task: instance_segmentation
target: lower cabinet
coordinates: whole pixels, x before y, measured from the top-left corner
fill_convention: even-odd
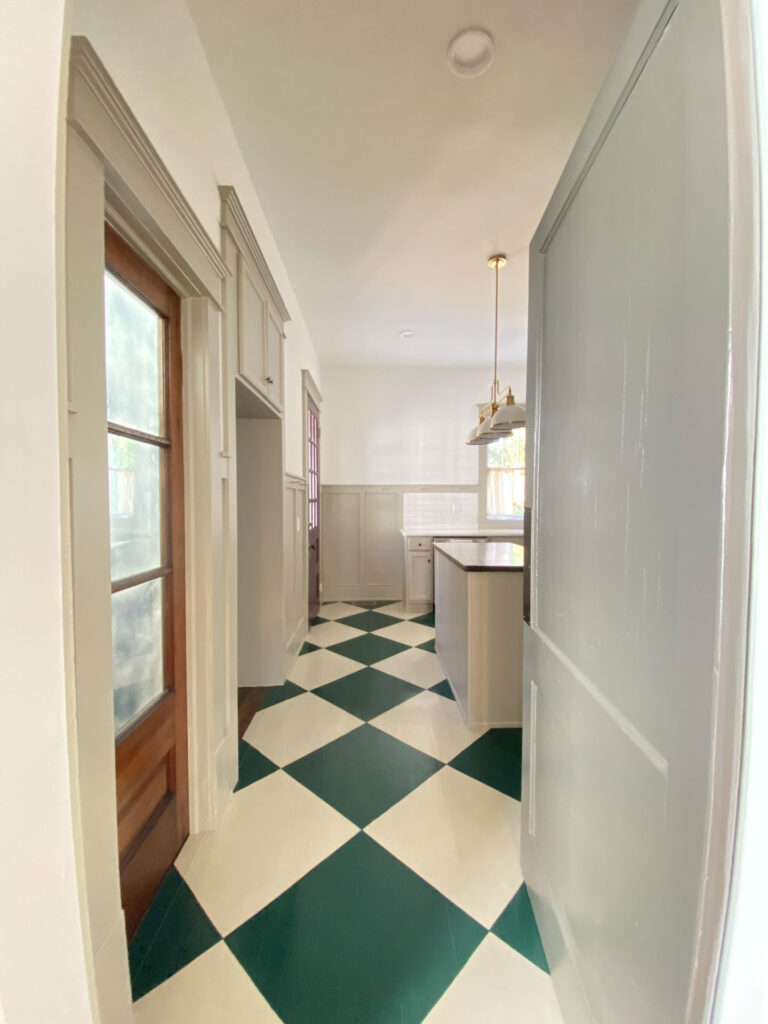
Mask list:
[[[433,556],[431,546],[429,550],[408,550],[406,565],[406,590],[405,597],[406,607],[411,610],[425,606],[432,606],[434,593],[433,578]]]

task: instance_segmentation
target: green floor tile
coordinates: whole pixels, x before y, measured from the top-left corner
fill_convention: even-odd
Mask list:
[[[290,681],[286,681],[282,686],[269,687],[261,705],[260,710],[274,706],[284,701],[307,692],[302,688]]]
[[[242,738],[239,742],[238,772],[238,781],[234,791],[236,792],[276,771],[277,766]]]
[[[433,611],[417,617],[411,620],[413,622],[424,625],[434,627],[435,625],[435,613]]]
[[[313,644],[308,641],[305,641],[299,653],[300,656],[309,653],[311,653],[320,649],[319,647]]]
[[[309,623],[310,627],[318,625],[326,621],[328,621],[320,615],[310,618]]]
[[[486,934],[482,927],[363,833],[359,834],[228,937],[226,943],[285,1024],[419,1024],[455,978]]]
[[[364,827],[444,766],[441,762],[392,737],[370,725],[366,724],[294,762],[285,771],[360,827]]]
[[[366,665],[371,665],[401,652],[410,649],[407,646],[385,638],[371,634],[367,634],[337,644],[329,648],[333,652],[360,662]]]
[[[522,728],[508,728],[506,729],[491,729],[462,752],[450,763],[453,768],[489,785],[518,800],[521,798],[522,753]]]
[[[541,941],[526,885],[523,884],[493,926],[492,932],[517,951],[543,970],[549,972],[547,960]]]
[[[431,638],[431,639],[423,643],[418,645],[418,648],[424,650],[429,651],[432,653],[436,653],[436,647],[435,638]]]
[[[371,632],[389,626],[398,624],[401,620],[394,617],[383,614],[381,612],[369,610],[357,613],[347,617],[339,621],[345,625],[362,630]]]
[[[455,700],[453,692],[448,681],[447,680],[443,680],[430,688],[431,691],[449,699]]]
[[[322,697],[337,706],[366,721],[371,719],[423,691],[420,687],[369,667],[319,687],[313,691],[315,695]]]
[[[140,924],[128,947],[132,992],[135,1001],[185,966],[220,940],[219,934],[176,869],[172,867]]]

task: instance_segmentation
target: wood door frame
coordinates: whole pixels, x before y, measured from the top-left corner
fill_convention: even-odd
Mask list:
[[[307,457],[308,449],[307,417],[308,411],[308,398],[312,400],[318,412],[318,424],[322,423],[322,397],[319,389],[310,371],[305,368],[302,372],[302,471],[305,484],[305,522],[306,526],[303,549],[305,555],[304,559],[305,607],[308,617],[309,603],[309,544],[308,540],[309,524],[309,497]],[[319,489],[319,529],[320,535],[318,564],[320,603],[322,604],[323,585],[322,556],[323,547],[322,540],[322,481],[319,473],[318,485]],[[307,622],[309,629],[309,616]]]
[[[140,574],[148,579],[164,578],[168,590],[165,596],[163,618],[165,694],[142,712],[127,734],[118,735],[115,742],[118,789],[118,835],[123,901],[129,939],[140,921],[164,875],[163,865],[169,857],[174,858],[189,833],[189,788],[186,649],[185,538],[183,414],[183,384],[180,297],[109,224],[105,225],[105,268],[127,288],[156,311],[166,324],[163,361],[164,402],[168,466],[161,483],[167,505],[163,524],[163,567],[153,574]],[[137,786],[145,773],[137,773],[148,752],[145,744],[159,741],[164,749],[154,749],[149,759],[154,767],[174,750],[173,760],[169,767],[171,791],[175,795],[173,816],[168,800],[158,807],[142,832],[152,831],[152,839],[139,835],[125,847],[120,831],[129,811],[141,797],[134,787],[119,784],[129,775]],[[156,713],[163,717],[162,730],[150,739],[147,723]],[[173,718],[173,728],[168,729],[165,722]],[[138,583],[138,577],[127,581],[129,586]],[[162,849],[157,846],[162,832]]]

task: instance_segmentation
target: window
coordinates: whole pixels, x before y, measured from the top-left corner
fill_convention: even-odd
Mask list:
[[[520,427],[510,435],[480,449],[486,453],[486,474],[485,478],[486,518],[490,520],[522,517],[524,510],[525,482],[525,429]]]

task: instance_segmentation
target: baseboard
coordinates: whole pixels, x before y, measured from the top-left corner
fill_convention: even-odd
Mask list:
[[[292,665],[302,646],[308,631],[308,620],[305,615],[296,626],[286,643],[286,672]]]
[[[401,584],[386,585],[364,584],[330,585],[324,582],[322,597],[323,603],[351,601],[382,600],[398,601],[403,599],[403,588]]]

